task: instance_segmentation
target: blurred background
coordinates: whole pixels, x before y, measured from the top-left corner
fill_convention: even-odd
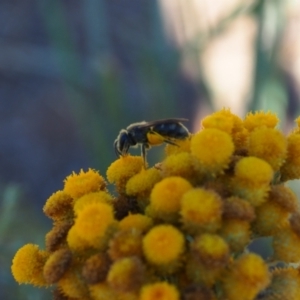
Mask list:
[[[104,176],[108,166],[115,158],[113,143],[120,130],[137,121],[176,117],[188,118],[187,127],[192,131],[197,129],[201,118],[214,110],[227,106],[242,118],[247,111],[261,109],[274,111],[280,116],[282,129],[287,132],[292,128],[294,119],[299,115],[300,88],[300,0],[226,0],[220,1],[198,0],[25,0],[0,0],[0,221],[0,299],[50,299],[49,292],[17,285],[10,273],[11,260],[17,249],[26,243],[37,243],[44,247],[44,235],[52,226],[42,212],[42,208],[49,195],[63,187],[63,179],[72,172],[90,167],[99,170]],[[149,153],[150,165],[164,152],[161,147]]]

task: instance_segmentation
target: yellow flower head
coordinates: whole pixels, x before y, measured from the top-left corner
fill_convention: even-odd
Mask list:
[[[86,173],[82,170],[77,174],[73,172],[72,174],[65,179],[64,184],[64,192],[65,192],[70,195],[73,199],[76,199],[88,193],[95,192],[102,190],[105,190],[106,186],[106,184],[104,178],[96,171],[92,169],[89,169]]]
[[[300,177],[300,154],[299,156],[300,150],[300,134],[294,133],[293,133],[288,136],[287,141],[288,144],[287,149],[287,155],[285,163],[282,166],[280,172],[281,170],[281,180],[284,181],[295,179],[299,179]]]
[[[107,254],[101,252],[91,256],[86,260],[82,269],[82,275],[88,284],[96,284],[96,283],[104,281],[106,278],[111,262]]]
[[[49,254],[45,251],[40,250],[37,245],[30,244],[26,244],[26,245],[19,249],[15,255],[13,259],[12,265],[11,267],[12,273],[15,279],[19,283],[24,283],[28,284],[29,283],[36,286],[47,286],[48,284],[45,279],[43,275],[43,268],[45,264]]]
[[[113,263],[110,268],[109,272],[107,276],[107,281],[110,286],[118,292],[124,292],[137,291],[141,286],[145,278],[145,268],[139,258],[133,257],[127,257],[118,260]]]
[[[167,156],[174,154],[176,154],[184,152],[190,152],[190,147],[191,139],[189,138],[181,140],[176,140],[176,145],[167,144],[165,148],[165,152]]]
[[[233,197],[226,198],[224,202],[224,206],[223,217],[226,219],[238,219],[250,221],[253,221],[255,217],[255,214],[253,206],[247,201],[235,196],[231,196]]]
[[[266,199],[267,193],[270,189],[270,183],[273,177],[273,169],[268,163],[261,159],[254,157],[248,156],[250,157],[245,157],[239,160],[235,166],[234,176],[232,183],[232,187],[234,194],[243,198],[249,201],[253,206],[257,206],[262,204]]]
[[[270,275],[268,271],[268,266],[266,265],[261,257],[252,253],[244,254],[235,261],[233,263],[229,271],[223,277],[223,290],[224,290],[226,299],[231,300],[241,300],[239,299],[249,300],[254,299],[258,293],[262,290],[269,284],[270,280]]]
[[[222,236],[229,246],[231,251],[235,253],[241,253],[250,242],[250,225],[249,221],[240,219],[226,219],[222,221],[222,226],[219,232],[220,236]]]
[[[145,232],[149,230],[153,225],[153,221],[150,217],[140,214],[130,214],[124,218],[119,222],[119,226],[121,230],[137,229],[138,230],[142,232]]]
[[[165,177],[174,176],[179,176],[185,178],[190,181],[195,183],[199,182],[202,176],[200,174],[198,170],[197,172],[197,160],[191,153],[185,152],[181,152],[181,153],[170,155],[164,160],[161,167],[162,171],[162,175]]]
[[[85,207],[91,204],[96,203],[106,203],[110,205],[112,204],[113,200],[112,196],[108,193],[103,191],[99,191],[99,192],[90,193],[83,196],[76,200],[75,204],[74,205],[74,211],[77,216],[80,210],[81,211]]]
[[[299,262],[300,260],[300,236],[289,227],[286,227],[286,228],[279,230],[274,234],[273,241],[274,259],[277,260],[281,260],[287,262],[285,263],[290,263]]]
[[[218,129],[226,132],[230,135],[232,131],[234,126],[234,116],[231,112],[230,109],[223,108],[223,109],[212,114],[204,118],[201,122],[202,127],[206,129],[209,128],[213,128]]]
[[[179,292],[175,286],[170,284],[166,282],[158,282],[156,283],[150,284],[143,286],[140,296],[139,300],[179,300],[180,298]]]
[[[196,233],[205,230],[211,232],[215,232],[221,225],[221,218],[223,210],[223,204],[221,199],[219,195],[214,192],[210,190],[206,190],[201,188],[196,188],[188,191],[183,195],[181,202],[181,209],[180,213],[182,218],[183,226],[187,229],[189,233]]]
[[[127,156],[122,156],[111,164],[107,170],[107,178],[110,183],[115,183],[117,188],[118,188],[119,192],[125,192],[125,188],[126,184],[129,179],[130,178],[141,171],[144,166],[143,158],[141,156],[137,156],[125,155]]]
[[[249,156],[254,156],[262,159],[269,163],[272,166],[273,170],[277,171],[285,160],[287,151],[287,143],[286,139],[282,133],[278,130],[273,128],[260,127],[250,133],[249,140],[248,150]]]
[[[263,203],[263,204],[256,208],[256,217],[252,225],[253,230],[261,236],[269,236],[273,234],[278,230],[288,224],[289,212],[283,208],[275,202],[271,201],[267,201]]]
[[[126,194],[130,196],[136,196],[139,198],[148,198],[151,190],[156,183],[160,181],[161,178],[160,171],[154,168],[152,168],[145,170],[143,169],[138,173],[131,177],[128,181],[126,185]]]
[[[57,192],[51,195],[46,202],[46,203],[43,208],[44,213],[49,217],[54,220],[57,221],[61,219],[72,218],[73,216],[72,207],[73,209],[73,200],[70,195],[63,191],[57,191]]]
[[[206,233],[207,234],[202,234],[196,237],[194,241],[192,242],[191,247],[192,255],[197,258],[201,260],[202,263],[210,267],[223,266],[228,262],[229,256],[229,249],[228,245],[223,238],[222,239],[219,235]]]
[[[221,172],[228,167],[231,157],[234,151],[234,145],[231,136],[227,133],[218,129],[210,128],[209,129],[205,129],[199,132],[192,137],[191,146],[191,153],[199,160],[200,166],[202,170],[209,173],[213,175]]]
[[[113,223],[114,219],[113,208],[109,204],[103,203],[91,203],[83,208],[78,214],[76,221],[75,219],[74,229],[78,235],[80,239],[84,240],[89,244],[97,248],[101,245],[100,240],[104,237],[109,226]]]
[[[61,221],[55,222],[54,226],[46,235],[45,241],[46,245],[46,250],[50,252],[52,252],[60,248],[61,245],[65,243],[68,232],[72,226],[73,224],[73,220],[63,220],[65,221]]]
[[[116,260],[125,257],[133,256],[140,257],[142,256],[142,235],[140,231],[138,230],[132,229],[130,230],[122,230],[118,232],[110,239],[108,253],[111,259],[115,261]]]
[[[300,212],[298,211],[294,213],[290,216],[290,225],[293,231],[299,236],[300,236]]]
[[[244,122],[244,126],[247,130],[252,131],[257,128],[264,127],[271,128],[275,128],[279,121],[279,120],[275,113],[269,112],[258,111],[254,113],[251,112],[246,115]]]
[[[86,300],[86,296],[88,292],[88,289],[86,284],[83,280],[81,276],[78,275],[81,274],[81,268],[80,264],[76,261],[73,260],[71,265],[68,270],[64,273],[63,277],[58,281],[57,285],[59,289],[65,297]]]
[[[173,177],[168,177],[156,184],[152,190],[150,197],[150,207],[151,213],[150,213],[153,217],[157,217],[172,221],[174,221],[177,219],[180,208],[180,201],[183,194],[188,190],[192,189],[192,185],[186,180],[180,177],[172,176]]]
[[[143,248],[144,254],[146,258],[151,264],[158,265],[163,265],[161,266],[172,264],[180,259],[180,257],[183,252],[185,247],[184,236],[179,230],[174,227],[170,225],[159,225],[152,228],[145,236],[143,240]]]
[[[109,286],[109,284],[105,282],[101,282],[101,283],[90,285],[89,288],[90,294],[93,300],[119,300],[117,296],[116,292],[113,288]]]
[[[270,201],[275,202],[279,205],[285,210],[292,213],[297,211],[299,207],[297,196],[295,194],[290,188],[282,184],[277,184],[279,185],[273,185],[270,191],[269,195],[269,199]]]
[[[291,267],[287,268],[278,268],[273,270],[272,275],[272,281],[268,289],[273,296],[274,294],[274,299],[300,299],[300,279],[299,270],[298,270]]]
[[[64,274],[70,265],[71,261],[72,255],[70,250],[66,248],[62,248],[58,250],[51,254],[46,263],[44,266],[43,271],[44,277],[47,282],[47,283],[52,284],[56,283]]]

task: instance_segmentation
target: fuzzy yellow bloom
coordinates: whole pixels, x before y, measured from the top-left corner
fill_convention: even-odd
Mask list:
[[[282,133],[278,130],[273,128],[260,127],[250,133],[249,140],[248,150],[249,156],[254,156],[262,159],[269,163],[272,167],[274,171],[277,171],[284,162],[286,157],[287,151],[287,143],[286,139]]]
[[[229,109],[227,109],[223,108],[222,110],[215,112],[210,115],[205,117],[201,122],[202,127],[206,129],[207,128],[213,128],[218,129],[226,132],[230,135],[232,131],[234,126],[234,119],[233,115]]]
[[[190,138],[186,138],[188,139],[178,140],[176,141],[176,145],[167,144],[165,148],[165,152],[167,156],[174,154],[182,153],[183,152],[190,152],[190,146],[191,140]]]
[[[186,230],[190,233],[195,233],[203,231],[214,232],[221,227],[221,219],[223,208],[223,204],[221,199],[219,195],[214,192],[210,190],[206,190],[201,188],[196,188],[188,191],[183,195],[181,202],[181,209],[180,211],[182,222]]]
[[[261,257],[255,254],[249,253],[250,254],[245,254],[232,263],[230,270],[221,278],[223,279],[222,286],[225,293],[226,299],[231,300],[251,300],[255,299],[256,295],[268,285],[270,281],[270,275],[268,271],[268,266],[266,265]]]
[[[249,201],[253,206],[257,206],[261,204],[266,201],[267,193],[270,189],[270,183],[273,177],[273,171],[271,166],[266,162],[262,159],[250,156],[241,159],[236,163],[234,171],[234,177],[232,183],[232,189],[235,195],[239,196]]]
[[[107,276],[107,281],[110,286],[115,290],[119,292],[137,291],[141,286],[144,280],[145,273],[145,269],[143,263],[138,258],[134,257],[127,257],[118,260],[114,262],[110,268],[109,272]]]
[[[196,184],[197,182],[201,181],[201,180],[203,176],[199,171],[197,167],[198,162],[195,156],[194,156],[190,153],[186,152],[182,152],[180,153],[171,155],[166,158],[163,162],[161,168],[162,173],[163,177],[178,176],[182,177]]]
[[[61,219],[72,218],[73,216],[72,207],[73,209],[73,200],[69,194],[68,194],[64,191],[57,191],[57,192],[51,195],[46,202],[46,203],[43,208],[44,213],[49,217],[54,220],[57,221]]]
[[[286,227],[286,228],[280,230],[275,233],[273,239],[274,259],[277,260],[281,260],[287,262],[285,263],[290,263],[299,262],[300,260],[300,236],[297,235],[290,227]]]
[[[264,127],[271,128],[275,128],[279,121],[279,120],[275,113],[269,112],[258,111],[254,113],[251,112],[247,114],[244,121],[244,125],[247,130],[252,131],[257,128]]]
[[[194,257],[199,259],[205,264],[212,267],[220,266],[224,266],[227,262],[229,258],[229,249],[228,245],[223,238],[218,235],[205,233],[198,236],[194,240],[191,245],[191,250]]]
[[[285,210],[279,205],[273,201],[267,201],[256,208],[256,217],[252,225],[252,229],[261,236],[268,236],[273,234],[281,228],[287,225],[288,223],[289,212]]]
[[[111,164],[107,170],[107,178],[110,183],[115,183],[120,192],[125,192],[125,187],[128,180],[133,176],[141,171],[144,167],[144,163],[142,157],[138,156],[134,156],[128,155],[127,156],[123,156]]]
[[[250,228],[250,224],[248,220],[238,219],[227,219],[223,220],[221,229],[220,229],[219,233],[229,245],[230,249],[233,253],[241,253],[250,242],[250,237],[251,233]]]
[[[106,203],[111,205],[113,201],[113,197],[108,193],[103,191],[98,191],[100,192],[90,193],[85,195],[76,200],[75,204],[74,205],[74,211],[76,215],[85,207],[91,204],[98,203]]]
[[[95,192],[102,190],[105,190],[106,186],[106,184],[104,178],[96,171],[92,169],[89,169],[86,173],[82,170],[77,174],[73,172],[72,174],[65,179],[64,184],[64,192],[65,192],[70,195],[73,199],[76,199],[88,193]]]
[[[154,168],[152,168],[145,170],[143,169],[138,173],[131,177],[128,181],[126,185],[126,194],[130,196],[136,196],[139,198],[148,198],[151,191],[151,190],[155,184],[161,180],[161,176],[159,170],[158,170]]]
[[[64,293],[62,294],[71,298],[80,299],[84,300],[89,298],[87,297],[88,293],[88,287],[81,276],[77,276],[81,273],[78,262],[72,262],[72,264],[69,268],[64,274],[62,278],[58,281],[57,285],[59,289]]]
[[[141,232],[145,232],[149,230],[153,225],[153,221],[150,217],[140,214],[130,214],[124,218],[119,222],[119,226],[121,230],[137,229],[141,231]]]
[[[140,300],[179,300],[180,298],[179,292],[175,286],[170,284],[166,282],[159,282],[155,283],[146,285],[142,288],[140,296]]]
[[[85,240],[88,244],[97,248],[101,245],[101,240],[105,235],[107,228],[111,225],[114,220],[113,208],[109,204],[103,203],[91,203],[83,208],[78,214],[76,221],[75,219],[74,229],[80,238],[81,239]]]
[[[104,282],[100,282],[102,283],[94,284],[89,286],[90,295],[91,295],[93,300],[119,300],[117,296],[116,291],[106,283]]]
[[[282,166],[280,172],[281,170],[281,180],[284,181],[295,179],[299,179],[300,177],[300,154],[299,156],[300,150],[300,134],[294,133],[293,133],[288,136],[287,141],[288,144],[287,149],[287,155],[285,163]]]
[[[43,275],[43,268],[45,264],[49,254],[45,251],[40,250],[37,245],[27,244],[18,250],[13,259],[12,265],[11,267],[12,273],[15,279],[19,283],[29,283],[36,286],[47,286],[48,284],[45,279]]]
[[[200,166],[203,171],[208,172],[213,175],[217,174],[221,172],[228,167],[232,153],[233,154],[234,149],[234,145],[231,136],[225,132],[214,128],[208,128],[210,129],[205,129],[199,132],[192,137],[191,146],[191,153],[199,160]]]
[[[170,225],[159,225],[152,228],[145,236],[143,240],[143,248],[144,254],[146,258],[151,264],[164,266],[165,265],[169,265],[177,262],[184,250],[185,246],[184,236],[179,230],[174,227]]]
[[[63,248],[58,250],[51,254],[46,263],[44,266],[43,271],[44,277],[47,282],[47,283],[51,284],[55,283],[61,278],[68,268],[71,262],[72,256],[72,254],[70,250],[66,248]]]
[[[150,197],[150,210],[149,212],[151,216],[161,218],[165,220],[174,221],[178,218],[178,214],[180,207],[180,201],[183,194],[188,190],[192,189],[192,185],[185,179],[177,176],[171,176],[173,177],[168,177],[156,184],[152,190]]]
[[[267,298],[267,300],[277,299],[288,300],[296,299],[300,299],[300,277],[299,270],[290,267],[288,268],[278,268],[272,271],[272,282],[268,288],[268,292],[273,296]]]

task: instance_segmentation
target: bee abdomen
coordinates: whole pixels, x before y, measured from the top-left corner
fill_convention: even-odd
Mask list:
[[[178,139],[183,139],[188,137],[189,136],[189,132],[187,128],[183,125],[180,123],[163,123],[165,124],[160,124],[154,125],[152,129],[153,131],[158,133],[163,136],[167,136],[171,138]]]

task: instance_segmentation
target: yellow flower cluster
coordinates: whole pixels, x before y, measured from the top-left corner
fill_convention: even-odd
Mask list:
[[[106,180],[95,170],[81,171],[66,178],[63,189],[53,194],[44,205],[44,213],[53,220],[53,229],[46,234],[46,250],[40,250],[37,245],[28,244],[19,249],[12,262],[12,273],[17,283],[26,283],[41,287],[54,286],[54,299],[85,300],[217,300],[286,299],[293,300],[300,299],[300,268],[288,264],[300,262],[300,212],[296,195],[284,184],[287,180],[300,178],[300,119],[296,120],[297,127],[287,136],[275,128],[279,120],[274,114],[262,112],[249,113],[244,120],[224,109],[202,119],[200,131],[179,142],[177,146],[166,145],[166,158],[152,168],[144,169],[143,158],[128,155],[120,158],[111,164],[107,171],[107,181],[115,187],[115,195],[108,193]],[[273,256],[266,262],[259,255],[248,251],[247,247],[253,239],[266,236],[273,237]],[[285,267],[271,269],[267,263],[279,260]]]

